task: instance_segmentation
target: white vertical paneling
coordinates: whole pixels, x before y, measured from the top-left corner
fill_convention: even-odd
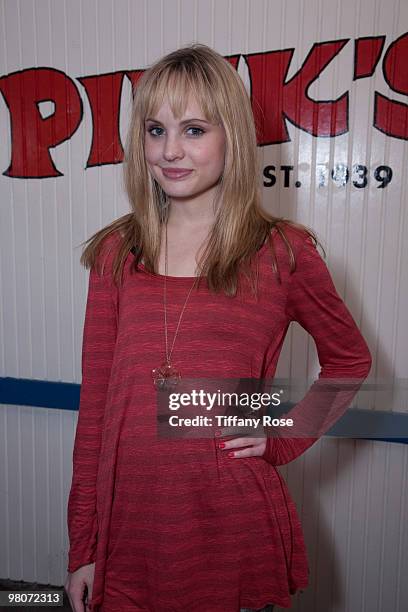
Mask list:
[[[408,514],[408,505],[406,496],[402,494],[399,508],[400,510],[398,544],[395,556],[397,565],[396,578],[396,590],[397,610],[403,610],[408,600],[408,582],[405,577],[408,575],[408,558],[406,551],[408,548],[408,532],[405,527],[407,522],[406,518]],[[405,456],[405,461],[399,462],[402,468],[403,477],[401,483],[401,491],[405,493],[408,489],[408,462]]]
[[[115,64],[114,37],[113,21],[116,13],[121,11],[126,6],[126,2],[119,2],[117,6],[110,2],[96,2],[95,7],[96,8],[97,74],[113,72],[120,67]],[[111,165],[101,166],[97,169],[98,175],[99,194],[102,217],[102,224],[105,224],[113,218],[114,208],[114,188],[115,182],[114,178],[120,166],[111,163]]]
[[[174,51],[179,46],[180,36],[180,11],[174,10],[174,6],[171,3],[161,2],[160,11],[156,16],[157,24],[159,21],[163,24],[161,41],[162,43],[162,53],[164,54]]]
[[[392,609],[401,612],[407,607],[408,593],[403,577],[406,573],[406,558],[407,524],[406,517],[407,491],[406,480],[408,453],[405,445],[389,445],[378,442],[328,439],[323,439],[313,446],[306,454],[280,470],[287,481],[301,517],[309,559],[311,572],[309,588],[295,596],[291,610],[306,612],[310,610],[329,610],[333,612],[384,610]]]
[[[0,578],[6,578],[58,585],[63,583],[67,562],[66,504],[72,472],[72,449],[77,417],[77,413],[69,411],[15,406],[0,406],[1,433],[0,440],[0,491],[1,495],[0,514],[1,525],[0,536]]]
[[[51,493],[49,497],[49,535],[50,549],[49,553],[50,565],[50,583],[54,584],[61,574],[63,570],[63,532],[64,528],[63,521],[62,474],[61,433],[61,416],[57,410],[51,410],[48,415],[48,435],[47,442],[49,462],[49,489]]]
[[[9,410],[6,414],[6,426],[7,446],[6,461],[4,467],[6,471],[6,478],[8,485],[8,493],[6,498],[8,519],[8,529],[7,533],[9,557],[8,561],[10,576],[22,577],[22,565],[23,561],[22,550],[22,527],[21,514],[22,510],[21,487],[21,464],[22,460],[20,432],[19,433],[21,412],[18,410]]]
[[[211,45],[215,48],[220,49],[219,52],[226,56],[236,51],[232,46],[233,21],[232,17],[234,13],[232,4],[236,4],[237,3],[226,2],[220,3],[215,0],[211,3],[212,23],[212,33],[211,37],[212,41]],[[238,48],[242,49],[245,44],[245,38],[243,35],[240,39],[240,44]],[[236,25],[238,26],[242,23],[243,19]],[[246,31],[242,33],[247,35],[247,30],[244,28]],[[233,33],[237,35],[238,31]],[[233,8],[236,10],[237,6]]]
[[[42,379],[46,374],[46,368],[47,358],[45,341],[46,337],[45,330],[46,323],[45,314],[46,309],[45,297],[44,242],[43,186],[41,181],[37,181],[33,188],[33,203],[29,209],[30,236],[28,240],[30,252],[29,257],[31,263],[30,278],[30,293],[32,297],[31,310],[31,325],[32,333],[31,340],[32,362],[32,377]],[[26,11],[31,3],[30,18],[28,14],[26,19],[30,19],[32,31],[34,56],[32,58],[36,67],[41,66],[39,59],[39,41],[41,34],[38,29],[38,21],[39,17],[36,6],[33,2],[26,5]],[[47,38],[49,50],[49,31]]]
[[[49,535],[50,531],[49,524],[50,521],[49,510],[50,491],[49,486],[49,464],[52,459],[49,455],[47,443],[48,425],[48,415],[46,410],[40,409],[35,409],[34,437],[35,439],[35,483],[36,505],[35,529],[37,546],[35,552],[38,582],[46,585],[49,581],[49,568],[50,548]]]
[[[365,566],[365,547],[366,535],[365,531],[367,523],[367,510],[369,495],[369,479],[371,442],[367,441],[356,441],[354,444],[354,449],[351,478],[352,482],[352,499],[350,533],[349,537],[350,545],[350,556],[348,560],[346,571],[346,584],[345,597],[347,602],[352,602],[356,609],[364,610],[363,603],[363,594]]]
[[[404,517],[401,513],[401,503],[403,498],[400,491],[395,490],[393,483],[402,480],[403,472],[403,466],[395,461],[395,449],[394,445],[388,445],[385,449],[385,478],[382,496],[382,520],[380,533],[381,535],[381,557],[379,601],[381,607],[386,608],[397,609],[398,592],[396,588],[396,579],[398,571],[398,557],[395,553],[395,549],[392,545],[393,542],[399,542],[399,532],[401,527],[401,523]]]
[[[70,256],[72,260],[74,269],[77,270],[78,262],[81,251],[80,244],[87,236],[88,229],[87,224],[87,213],[88,195],[86,187],[86,176],[85,167],[92,138],[89,115],[90,111],[87,98],[81,86],[81,97],[83,104],[84,113],[81,127],[74,136],[74,144],[71,157],[71,170],[79,179],[71,182],[72,222],[72,242]],[[88,74],[84,66],[84,56],[87,56],[87,50],[83,36],[82,2],[68,3],[65,9],[66,19],[66,25],[69,53],[67,59],[68,74],[76,74],[81,77]],[[81,365],[80,360],[82,337],[81,317],[77,314],[82,312],[85,305],[84,293],[86,294],[87,283],[85,270],[81,270],[79,274],[73,274],[73,310],[74,314],[73,327],[73,343],[74,351],[73,376],[72,380],[81,380]],[[99,203],[95,201],[93,206],[97,207]]]
[[[397,336],[395,346],[394,375],[398,378],[407,378],[406,361],[403,356],[408,345],[408,310],[402,302],[401,296],[408,296],[408,275],[406,262],[408,261],[408,249],[407,240],[404,239],[408,228],[408,217],[406,204],[408,195],[407,188],[407,180],[401,182],[401,203],[406,205],[401,205],[401,216],[399,225],[400,233],[400,238],[399,242],[400,246],[399,271],[398,283],[395,294],[396,308],[396,314],[395,327],[397,331]],[[404,2],[399,2],[399,11],[400,21],[405,24],[408,23],[408,3]],[[408,157],[407,148],[405,146],[403,158],[401,159],[402,165],[406,172]],[[400,404],[397,400],[396,410],[401,410]],[[407,405],[404,410],[408,410]]]
[[[72,330],[72,299],[72,263],[70,255],[72,247],[72,212],[71,181],[54,178],[56,202],[64,202],[64,206],[56,206],[56,228],[58,240],[55,257],[57,261],[58,269],[56,288],[58,296],[58,324],[60,331],[59,341],[60,347],[59,379],[69,381],[73,379],[72,356],[73,347]],[[64,1],[50,4],[51,47],[52,65],[66,73],[67,67],[67,56],[69,52],[67,47],[65,19]],[[71,147],[70,140],[56,147],[55,152],[52,156],[57,168],[68,178],[71,174],[70,153]]]
[[[6,411],[0,408],[0,501],[1,499],[0,508],[0,576],[10,576],[10,566],[9,529],[9,507],[8,502],[9,496],[9,485],[7,464],[8,450],[8,444]]]
[[[162,0],[151,0],[145,2],[146,18],[146,37],[147,59],[147,65],[150,65],[155,59],[163,54],[163,41],[165,25],[163,21],[163,4]]]
[[[86,168],[93,135],[91,107],[78,77],[146,67],[163,54],[191,41],[207,43],[225,55],[295,48],[287,80],[299,70],[314,43],[349,37],[349,42],[307,91],[315,100],[334,99],[349,90],[349,132],[335,138],[316,138],[287,122],[290,142],[259,148],[261,164],[277,166],[278,184],[263,191],[263,205],[277,214],[311,225],[327,250],[327,261],[337,288],[368,341],[374,357],[372,379],[400,385],[374,394],[362,394],[360,406],[407,412],[408,280],[407,203],[407,142],[387,136],[373,127],[374,91],[406,104],[406,96],[391,91],[383,76],[381,63],[388,46],[408,28],[408,3],[401,0],[367,0],[332,2],[321,0],[117,0],[0,0],[1,37],[0,76],[33,67],[50,67],[65,72],[75,83],[83,104],[83,118],[73,137],[49,151],[63,177],[42,179],[12,179],[0,173],[0,375],[80,382],[82,329],[88,273],[79,266],[80,243],[104,225],[129,210],[122,186],[121,163]],[[288,484],[302,520],[311,568],[310,587],[294,598],[292,610],[342,612],[389,609],[398,612],[408,609],[407,510],[407,446],[366,441],[323,439],[293,463],[280,469]],[[72,450],[77,416],[74,412],[15,406],[0,406],[0,577],[63,584],[67,559],[66,505],[71,479]],[[319,367],[313,343],[299,325],[293,325],[285,341],[276,376],[300,379],[317,374]],[[355,38],[386,35],[382,57],[373,76],[352,81]],[[316,178],[317,165],[327,170],[339,163],[367,165],[370,184],[364,189],[338,187],[330,180],[321,188]],[[8,110],[0,97],[1,173],[9,166],[11,141]],[[120,133],[124,144],[130,113],[131,87],[125,79],[121,98]],[[394,179],[386,189],[378,189],[373,170],[382,163],[393,167]],[[283,188],[279,165],[293,165],[301,188]],[[238,72],[247,84],[248,70],[241,58]]]
[[[381,189],[377,190],[377,200],[379,205],[378,218],[380,241],[377,247],[378,261],[376,296],[376,307],[374,328],[376,332],[376,340],[374,348],[376,363],[375,373],[377,377],[388,379],[393,378],[393,349],[392,344],[394,339],[393,328],[394,293],[396,285],[396,253],[395,249],[398,245],[398,236],[397,232],[401,207],[400,191],[401,181],[397,180],[389,185],[388,191]],[[380,154],[392,168],[402,176],[404,172],[397,160],[401,157],[404,147],[404,142],[398,142],[391,147],[391,139],[383,136],[380,150],[375,149],[375,139],[372,155]],[[391,40],[395,40],[398,35],[399,26],[398,24],[399,16],[397,12],[388,10],[381,2],[378,7],[379,22],[391,35]],[[387,392],[378,391],[374,400],[377,406],[386,405],[389,400]],[[393,97],[392,93],[388,87],[384,85],[379,89],[391,97]]]
[[[365,569],[364,578],[364,582],[362,586],[364,606],[371,610],[376,605],[380,597],[381,559],[382,552],[381,545],[381,533],[383,526],[383,509],[385,474],[385,452],[386,448],[381,445],[372,445],[371,453],[370,472],[370,487],[369,494],[367,498],[367,510],[365,530],[364,549]],[[376,525],[375,531],[369,529],[369,525]]]
[[[22,575],[29,581],[35,581],[36,576],[35,557],[34,552],[36,548],[36,540],[35,535],[34,522],[36,511],[35,505],[34,476],[34,448],[33,407],[23,407],[19,410],[20,416],[19,447],[21,458],[21,478],[15,480],[19,480],[19,500],[18,507],[21,512]]]

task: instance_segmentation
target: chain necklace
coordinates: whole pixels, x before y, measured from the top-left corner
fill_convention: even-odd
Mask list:
[[[181,372],[171,362],[171,357],[183,314],[195,283],[195,279],[188,293],[181,311],[179,317],[170,351],[168,347],[167,303],[167,285],[168,263],[168,249],[167,226],[166,220],[165,229],[165,265],[164,288],[163,295],[164,317],[165,345],[165,354],[166,360],[159,367],[152,370],[152,376],[155,387],[159,390],[169,390],[176,387],[181,378]]]

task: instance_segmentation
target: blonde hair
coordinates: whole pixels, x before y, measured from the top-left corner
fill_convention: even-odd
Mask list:
[[[124,183],[132,211],[116,220],[90,237],[81,257],[81,263],[89,268],[94,265],[104,239],[113,232],[120,231],[123,238],[112,265],[112,272],[115,284],[120,282],[124,263],[131,249],[136,254],[130,270],[135,271],[142,258],[146,270],[155,273],[161,246],[161,226],[167,219],[169,208],[167,195],[148,170],[144,155],[145,119],[154,115],[166,96],[175,117],[180,118],[184,113],[190,94],[194,95],[206,119],[224,127],[226,138],[225,164],[214,203],[215,219],[205,248],[198,263],[200,277],[206,277],[209,289],[214,292],[223,291],[232,297],[237,291],[239,269],[251,278],[250,265],[253,257],[269,236],[273,228],[280,234],[288,250],[291,270],[295,269],[295,260],[292,247],[284,232],[285,225],[291,225],[308,234],[317,245],[318,240],[311,229],[282,217],[275,217],[261,208],[261,175],[257,154],[256,128],[250,100],[239,74],[218,52],[203,44],[194,43],[170,53],[157,61],[142,74],[135,87],[130,125],[125,147],[124,170]],[[272,240],[272,268],[279,275]]]

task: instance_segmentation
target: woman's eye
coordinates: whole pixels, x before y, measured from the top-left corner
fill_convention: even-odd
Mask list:
[[[187,131],[192,130],[193,130],[193,136],[202,136],[200,135],[204,133],[204,130],[198,127],[194,127],[193,126],[186,128]],[[153,126],[155,127],[148,128],[148,132],[154,137],[160,136],[162,134],[160,133],[155,133],[156,130],[162,130],[164,129],[158,126]]]
[[[204,133],[204,130],[200,129],[202,128],[195,127],[191,127],[187,129],[190,130],[194,130],[196,133],[194,135],[198,136]],[[198,132],[200,133],[197,133]]]
[[[148,132],[153,136],[157,136],[159,135],[154,133],[155,130],[159,130],[163,128],[157,127],[151,127],[153,128],[148,128]]]

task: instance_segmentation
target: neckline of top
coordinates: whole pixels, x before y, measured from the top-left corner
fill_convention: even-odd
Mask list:
[[[156,273],[151,272],[147,270],[142,262],[139,262],[138,267],[144,272],[153,278],[162,279],[166,278],[167,281],[174,282],[179,282],[192,281],[196,279],[196,276],[177,276],[167,275]],[[272,233],[277,230],[274,227],[269,235],[257,252],[259,257],[268,246],[272,236]],[[130,250],[134,257],[136,257],[136,250],[134,246]],[[205,279],[208,277],[202,277]]]

